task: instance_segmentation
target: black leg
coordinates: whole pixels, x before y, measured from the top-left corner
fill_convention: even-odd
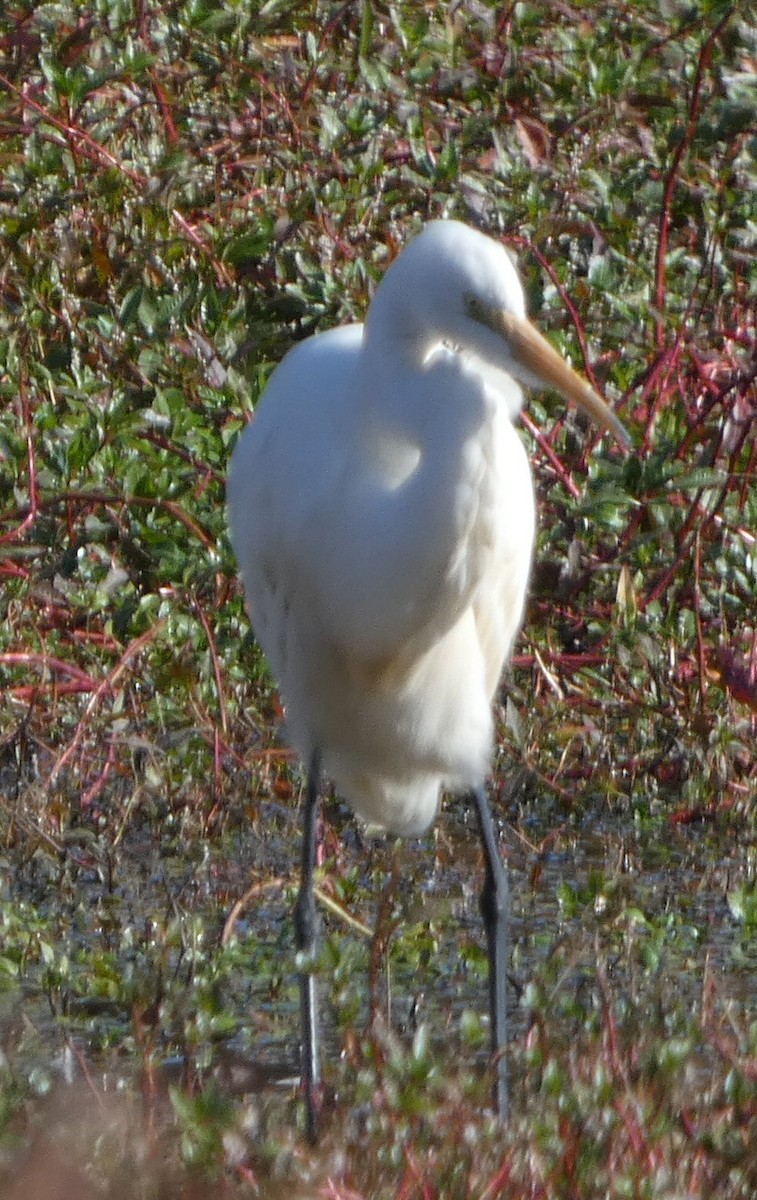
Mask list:
[[[300,973],[302,1057],[301,1078],[306,1110],[306,1129],[309,1142],[315,1144],[318,1138],[318,1113],[320,1097],[320,1047],[317,984],[313,969],[318,940],[318,921],[314,893],[314,876],[317,848],[317,829],[321,784],[319,752],[315,750],[311,760],[304,806],[300,889],[294,911],[295,936],[297,949],[304,958],[304,970]]]
[[[485,877],[480,899],[480,906],[486,931],[489,965],[489,983],[492,1048],[496,1061],[497,1074],[494,1095],[496,1109],[504,1122],[508,1117],[508,1089],[506,1047],[506,980],[508,949],[509,888],[507,871],[499,852],[494,830],[489,802],[485,789],[482,785],[472,792],[477,811],[481,838],[485,854]]]

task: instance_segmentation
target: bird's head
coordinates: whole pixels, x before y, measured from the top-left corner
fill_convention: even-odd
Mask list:
[[[399,339],[417,346],[420,352],[441,340],[473,352],[493,367],[506,372],[528,387],[552,388],[587,413],[602,428],[608,431],[627,449],[631,443],[626,429],[608,406],[544,338],[526,317],[523,290],[514,264],[504,247],[489,237],[456,220],[439,220],[429,223],[390,267],[376,292],[366,324],[369,331],[381,326],[396,343]]]

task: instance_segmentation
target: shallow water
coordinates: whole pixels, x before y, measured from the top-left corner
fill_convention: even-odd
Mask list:
[[[619,1003],[634,1002],[643,1021],[645,1008],[670,1002],[689,1014],[699,1010],[707,986],[720,1010],[730,1004],[748,1015],[757,995],[757,951],[752,929],[734,918],[727,896],[749,882],[753,853],[731,826],[640,824],[631,812],[579,818],[567,813],[549,829],[534,805],[500,830],[511,882],[512,983],[509,992],[510,1037],[521,1043],[532,1021],[530,984],[569,1032],[596,1001],[598,960]],[[41,918],[53,916],[71,955],[112,955],[117,977],[135,969],[122,931],[133,929],[140,972],[150,972],[150,927],[155,926],[156,958],[162,929],[176,912],[201,927],[205,956],[214,954],[229,910],[252,882],[259,884],[253,900],[239,913],[234,932],[239,955],[220,983],[222,1005],[230,1017],[230,1033],[210,1038],[193,1070],[216,1076],[232,1093],[250,1091],[297,1075],[298,1005],[290,907],[296,885],[299,835],[297,814],[276,804],[262,808],[260,822],[181,854],[179,841],[157,844],[150,827],[133,826],[109,874],[96,865],[80,870],[70,891],[52,886],[51,872],[31,864],[11,884],[16,899],[33,899]],[[391,947],[373,997],[402,1038],[410,1038],[421,1022],[428,1023],[432,1042],[442,1055],[461,1048],[465,1013],[486,1016],[487,999],[482,929],[477,906],[482,862],[474,823],[463,804],[452,804],[424,840],[366,842],[342,806],[331,806],[323,844],[332,860],[320,883],[352,917],[373,928],[383,889],[395,871],[390,901]],[[6,996],[0,1024],[6,1036],[22,1026],[27,1067],[70,1081],[86,1060],[108,1089],[122,1086],[135,1069],[130,1058],[116,1062],[106,1047],[132,1042],[135,1015],[116,986],[113,998],[87,994],[81,973],[76,987],[57,989],[57,1010],[52,1009],[39,971]],[[346,1025],[362,1030],[367,1019],[370,939],[326,909],[322,917],[330,948],[321,986],[327,1059],[340,1054]],[[162,1034],[154,1048],[153,1061],[161,1086],[186,1075],[189,1064]],[[182,950],[178,948],[160,959],[182,971]],[[61,902],[69,907],[69,918],[60,923]],[[486,1042],[475,1056],[485,1063]]]

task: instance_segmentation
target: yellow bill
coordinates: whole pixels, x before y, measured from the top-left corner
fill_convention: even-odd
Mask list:
[[[578,406],[601,428],[612,434],[625,449],[632,448],[632,441],[628,432],[618,417],[594,391],[586,380],[582,379],[527,319],[503,311],[498,315],[501,330],[512,348],[513,356],[528,372]]]
[[[559,392],[566,400],[571,401],[586,413],[600,428],[612,434],[624,449],[632,449],[632,440],[621,421],[585,380],[580,377],[527,319],[507,310],[492,307],[473,294],[466,297],[469,315],[498,334],[508,343],[514,364],[522,368],[528,381],[536,381]]]

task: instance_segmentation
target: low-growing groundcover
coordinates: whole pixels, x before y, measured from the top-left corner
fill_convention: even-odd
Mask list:
[[[755,261],[755,25],[749,4],[621,3],[247,3],[13,2],[0,10],[0,836],[0,1195],[17,1200],[188,1197],[583,1197],[751,1198],[757,1190],[757,564]],[[422,220],[442,215],[461,217],[501,237],[517,255],[535,321],[611,400],[633,432],[636,450],[627,460],[543,396],[533,397],[523,423],[537,478],[541,526],[530,608],[501,704],[501,745],[492,785],[513,887],[512,1122],[504,1132],[487,1113],[485,963],[476,903],[480,857],[464,803],[452,801],[422,843],[366,844],[336,799],[324,829],[322,988],[330,1003],[325,1135],[316,1152],[303,1145],[296,1093],[297,996],[289,914],[296,884],[298,768],[275,735],[281,715],[267,669],[249,634],[225,526],[223,483],[230,450],[274,364],[298,338],[363,313],[375,280]]]

